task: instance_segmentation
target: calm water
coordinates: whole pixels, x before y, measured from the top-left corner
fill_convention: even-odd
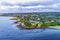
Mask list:
[[[0,17],[0,40],[60,40],[60,30],[56,29],[44,29],[46,30],[40,29],[28,30],[21,30],[18,28],[17,28],[15,24],[12,23],[15,21],[10,20],[10,17]]]

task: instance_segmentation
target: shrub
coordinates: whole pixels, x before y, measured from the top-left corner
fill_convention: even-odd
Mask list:
[[[56,22],[58,23],[56,24],[60,26],[60,22]]]

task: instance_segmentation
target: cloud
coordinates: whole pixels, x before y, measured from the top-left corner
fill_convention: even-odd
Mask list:
[[[38,8],[44,8],[46,6],[42,5],[38,5],[36,6],[29,6],[23,7],[21,8],[27,9]]]
[[[50,11],[60,11],[60,1],[58,0],[0,0],[0,12],[4,11],[5,12],[44,12],[47,11],[45,12]]]
[[[20,7],[18,6],[0,6],[0,10],[5,10],[14,9],[18,9]]]
[[[24,4],[36,2],[42,3],[51,2],[54,0],[2,0],[2,1],[12,4],[19,4],[17,3],[22,4]]]

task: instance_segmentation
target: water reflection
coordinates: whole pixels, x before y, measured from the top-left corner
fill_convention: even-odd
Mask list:
[[[9,19],[12,17],[0,17],[0,40],[58,40],[59,39],[60,40],[60,30],[52,29],[44,29],[46,30],[40,29],[28,30],[20,30],[20,29],[16,27],[17,26],[13,24],[14,21]]]

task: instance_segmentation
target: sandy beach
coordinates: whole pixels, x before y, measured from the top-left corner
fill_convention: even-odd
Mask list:
[[[52,26],[48,27],[51,28],[60,29],[60,26]]]

